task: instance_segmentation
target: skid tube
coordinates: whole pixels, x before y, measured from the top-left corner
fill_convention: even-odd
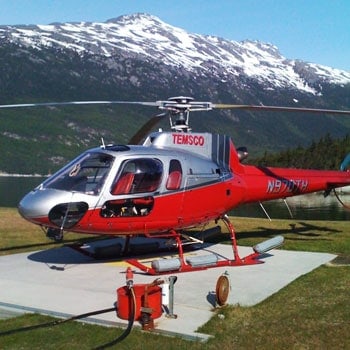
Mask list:
[[[239,256],[236,237],[234,228],[227,215],[225,215],[219,218],[225,223],[228,230],[229,230],[233,253],[233,259],[225,259],[195,264],[191,264],[188,259],[186,260],[184,256],[183,247],[181,240],[181,234],[173,230],[166,237],[175,239],[178,249],[178,258],[174,259],[164,259],[153,261],[151,267],[141,263],[138,259],[129,259],[125,261],[133,266],[150,275],[159,275],[171,273],[190,272],[204,270],[212,268],[231,266],[239,266],[260,264],[264,262],[257,258],[262,254],[254,250],[254,252],[242,258]],[[162,268],[153,264],[154,263],[169,262],[174,261],[174,266],[169,265]],[[164,235],[157,236],[164,238]],[[151,237],[156,238],[153,235]]]

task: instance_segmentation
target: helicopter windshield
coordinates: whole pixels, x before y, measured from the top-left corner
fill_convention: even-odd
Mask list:
[[[82,192],[91,195],[98,195],[108,174],[113,163],[114,157],[110,155],[101,153],[87,153],[72,162],[61,171],[52,177],[46,182],[43,184],[45,188],[49,188],[68,191]]]

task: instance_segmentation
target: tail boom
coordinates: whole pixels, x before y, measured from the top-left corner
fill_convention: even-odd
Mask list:
[[[328,191],[334,188],[342,187],[350,185],[350,171],[334,171],[295,169],[266,167],[244,166],[244,177],[246,190],[243,202],[245,203],[283,198],[288,197],[321,191]]]

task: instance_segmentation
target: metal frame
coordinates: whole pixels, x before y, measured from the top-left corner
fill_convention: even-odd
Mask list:
[[[204,270],[211,268],[214,268],[228,266],[239,266],[260,264],[264,262],[258,259],[261,254],[255,251],[253,253],[246,256],[242,258],[239,256],[237,242],[234,228],[227,215],[225,215],[219,219],[222,219],[229,231],[232,246],[233,254],[233,259],[228,259],[220,260],[215,263],[209,265],[201,266],[193,266],[187,262],[184,256],[183,248],[183,244],[181,240],[181,234],[175,231],[171,231],[167,237],[175,239],[178,249],[178,254],[180,262],[180,268],[178,269],[163,271],[158,271],[152,267],[146,265],[141,263],[138,259],[127,259],[126,262],[133,266],[150,275],[160,275],[172,273],[189,272]],[[157,236],[164,238],[164,235]],[[156,238],[153,234],[151,237]]]

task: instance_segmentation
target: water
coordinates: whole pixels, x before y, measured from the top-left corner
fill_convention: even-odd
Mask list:
[[[344,209],[333,194],[324,199],[322,194],[317,193],[289,198],[287,200],[288,205],[293,215],[293,218],[299,220],[350,220],[350,210]],[[17,207],[18,203],[23,196],[42,182],[45,178],[41,177],[8,177],[0,176],[0,207]],[[268,214],[272,219],[283,218],[290,218],[290,214],[288,209],[283,200],[275,200],[277,201],[264,202],[263,205]],[[250,217],[266,218],[265,213],[258,203],[253,204],[244,205],[234,210],[228,214],[237,216]],[[342,194],[340,199],[350,206],[350,194],[348,190],[347,194]]]
[[[293,218],[299,220],[337,220],[346,221],[350,220],[350,210],[345,208],[341,205],[333,194],[332,194],[325,198],[322,193],[314,193],[316,194],[311,194],[287,198],[286,203],[282,200],[276,200],[262,203],[264,208],[264,210],[259,204],[259,203],[244,205],[232,211],[232,215],[248,217],[266,218],[267,216],[264,212],[265,209],[268,215],[273,219],[284,219]],[[348,206],[350,206],[350,194],[340,194],[340,199]]]

